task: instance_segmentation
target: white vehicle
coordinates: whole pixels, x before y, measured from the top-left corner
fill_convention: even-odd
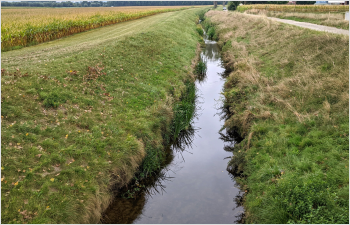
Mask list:
[[[225,7],[223,7],[223,11],[227,11],[227,8]]]

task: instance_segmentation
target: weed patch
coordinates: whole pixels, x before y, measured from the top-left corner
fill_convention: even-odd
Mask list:
[[[60,93],[57,91],[52,91],[54,92],[47,93],[43,92],[39,93],[40,98],[43,100],[43,105],[48,108],[51,107],[56,108],[60,105],[64,103],[68,100],[70,96],[68,94],[64,93]]]
[[[202,27],[199,25],[198,24],[196,30],[200,36],[203,36],[204,33]]]
[[[217,40],[217,37],[214,24],[208,19],[207,19],[203,21],[202,25],[208,37],[208,39],[215,40]]]

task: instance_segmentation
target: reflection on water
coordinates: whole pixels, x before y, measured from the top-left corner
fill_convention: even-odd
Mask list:
[[[181,154],[182,151],[192,148],[193,140],[198,129],[193,128],[193,123],[188,126],[188,128],[180,132],[177,139],[172,144],[166,148],[166,158],[161,168],[161,170],[143,180],[129,185],[119,190],[117,195],[113,202],[106,211],[102,221],[104,223],[126,224],[135,223],[140,216],[148,198],[152,198],[152,196],[158,194],[162,195],[166,190],[165,183],[171,181],[173,177],[169,176],[168,171],[171,170],[181,169],[174,160],[174,154]],[[129,195],[131,189],[133,195]],[[139,189],[136,192],[135,189]]]
[[[239,143],[243,140],[239,134],[235,130],[231,129],[232,130],[225,130],[225,132],[219,132],[220,136],[220,139],[226,143],[224,147],[224,150],[230,152],[232,152],[235,144],[238,143]]]
[[[196,79],[198,83],[202,83],[206,81],[207,76],[206,73],[201,73],[196,75]],[[200,60],[206,64],[207,62],[202,59]]]
[[[111,205],[105,215],[102,222],[105,223],[128,224],[130,224],[134,222],[142,212],[144,206],[146,202],[146,196],[145,198],[146,193],[141,193],[137,198],[133,199],[127,199],[118,197],[115,200]]]
[[[181,152],[186,150],[192,148],[192,144],[195,136],[196,131],[198,131],[198,128],[194,128],[193,125],[194,127],[193,123],[191,123],[186,130],[182,130],[175,141],[171,146],[172,148],[173,149],[181,153]]]
[[[219,133],[220,135],[220,139],[225,142],[224,150],[232,153],[234,148],[235,144],[239,144],[243,139],[236,130],[232,129],[225,129],[224,131],[220,131]],[[244,192],[241,191],[235,196],[234,201],[235,202],[237,207],[243,207],[243,202]],[[236,215],[236,223],[242,224],[245,223],[245,215],[243,210],[240,214]],[[229,175],[233,181],[236,177],[240,175],[235,173],[229,165],[226,170],[229,172]],[[223,113],[227,112],[224,109]],[[231,156],[227,157],[231,159]]]
[[[211,41],[207,41],[209,42],[206,42],[207,47],[203,50],[202,54],[203,58],[206,58],[210,60],[211,61],[216,61],[220,63],[220,55],[218,51],[219,50],[217,44]]]
[[[166,187],[165,182],[169,181],[174,177],[169,177],[167,173],[169,164],[170,164],[173,158],[173,152],[169,147],[167,153],[167,158],[165,164],[161,170],[156,174],[145,179],[139,182],[135,182],[131,184],[127,187],[122,188],[119,192],[114,201],[107,210],[103,218],[103,223],[111,223],[124,224],[133,223],[139,218],[146,203],[148,198],[154,195],[158,194],[162,195],[165,191]]]
[[[207,63],[207,76],[199,79],[196,84],[201,101],[199,104],[201,109],[200,114],[188,128],[179,135],[177,142],[172,144],[167,150],[167,159],[161,171],[148,179],[132,184],[120,191],[114,202],[106,212],[103,223],[161,223],[165,224],[172,223],[182,223],[223,224],[240,222],[244,210],[240,203],[242,192],[237,188],[233,175],[226,171],[227,164],[232,153],[227,151],[239,140],[233,131],[219,132],[223,124],[224,117],[223,107],[217,106],[223,104],[219,101],[224,81],[225,70],[222,64],[218,47],[216,42],[205,40],[206,45],[201,55],[201,59]],[[131,190],[139,190],[133,194],[127,192]]]

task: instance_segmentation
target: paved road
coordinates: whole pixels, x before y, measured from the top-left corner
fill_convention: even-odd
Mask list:
[[[301,22],[290,20],[282,19],[271,17],[266,17],[272,20],[289,24],[305,28],[308,28],[313,30],[322,31],[339,34],[348,35],[349,37],[349,30],[338,29],[338,28],[326,26],[309,23],[305,22]]]

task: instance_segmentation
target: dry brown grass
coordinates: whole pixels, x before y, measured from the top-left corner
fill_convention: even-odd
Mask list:
[[[243,114],[237,113],[225,122],[227,127],[237,126],[241,127],[243,136],[247,134],[252,120],[256,119],[271,119],[281,122],[292,116],[300,122],[313,117],[322,115],[325,121],[332,121],[337,114],[347,113],[347,110],[338,111],[348,104],[348,83],[349,79],[348,54],[349,37],[310,31],[275,22],[263,17],[255,17],[238,13],[224,13],[217,11],[209,11],[207,15],[213,23],[218,24],[217,29],[221,46],[232,44],[223,54],[228,67],[231,67],[233,71],[230,75],[225,86],[227,89],[235,88],[239,98],[232,100],[234,110]],[[243,93],[254,93],[254,97],[246,97]]]

